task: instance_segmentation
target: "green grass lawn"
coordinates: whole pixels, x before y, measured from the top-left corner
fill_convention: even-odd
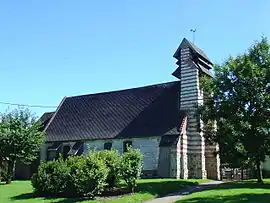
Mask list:
[[[209,180],[186,180],[164,179],[143,179],[138,181],[138,187],[136,193],[130,195],[126,195],[122,197],[115,199],[108,200],[105,202],[114,203],[138,203],[144,200],[147,200],[173,192],[175,192],[185,187],[208,181]],[[33,197],[33,189],[31,185],[30,181],[13,181],[12,184],[6,185],[0,183],[0,203],[9,203],[13,202],[28,203],[40,203],[38,202],[46,203],[50,202],[65,203],[81,202],[86,203],[100,203],[106,200],[101,201],[89,200],[76,199],[68,198],[49,198]]]
[[[217,186],[201,192],[191,194],[180,200],[176,203],[270,203],[270,180],[265,180],[265,184],[257,184],[256,181],[248,181],[228,183]]]

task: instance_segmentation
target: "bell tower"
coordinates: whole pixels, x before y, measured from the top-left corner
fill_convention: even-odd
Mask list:
[[[177,60],[176,64],[178,65],[177,69],[171,74],[179,79],[181,84],[180,95],[180,110],[184,110],[188,112],[188,117],[186,131],[186,142],[182,142],[183,147],[182,148],[187,150],[181,152],[181,167],[188,169],[188,178],[206,178],[219,179],[219,166],[220,164],[219,157],[213,154],[218,150],[216,146],[210,146],[206,145],[202,130],[203,126],[203,123],[196,114],[196,110],[199,105],[203,104],[203,93],[200,87],[199,79],[203,75],[208,75],[209,77],[213,77],[211,70],[213,64],[203,51],[184,38],[174,55]]]

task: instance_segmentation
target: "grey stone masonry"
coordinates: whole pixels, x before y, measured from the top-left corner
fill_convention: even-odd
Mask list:
[[[206,145],[205,158],[206,167],[207,173],[207,178],[211,179],[220,180],[220,159],[219,155],[216,155],[215,153],[218,149],[218,145]]]
[[[180,143],[179,141],[180,147],[180,178],[185,179],[189,178],[188,177],[188,163],[187,146],[187,130],[186,132],[187,124],[187,116],[183,122],[182,131],[180,138]]]

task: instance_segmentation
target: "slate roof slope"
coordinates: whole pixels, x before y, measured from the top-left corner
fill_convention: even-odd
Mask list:
[[[95,139],[126,138],[137,137],[143,137],[169,135],[179,134],[179,128],[185,114],[185,112],[179,110],[179,99],[180,81],[166,83],[125,90],[102,93],[78,96],[70,97],[65,98],[48,126],[46,130],[46,142],[61,141],[69,141]]]
[[[46,112],[40,117],[39,122],[40,120],[43,126],[43,129],[45,129],[45,128],[49,122],[55,112]]]
[[[206,55],[204,51],[199,48],[194,44],[190,42],[189,42],[194,51],[200,55],[201,56],[208,61],[208,64],[209,62],[212,66],[212,63],[208,56]]]
[[[213,65],[211,61],[208,57],[203,50],[202,50],[185,38],[184,38],[174,54],[173,57],[178,58],[179,58],[179,57],[181,53],[181,51],[180,51],[183,46],[187,46],[191,49],[197,54],[201,57],[208,63],[211,65]]]

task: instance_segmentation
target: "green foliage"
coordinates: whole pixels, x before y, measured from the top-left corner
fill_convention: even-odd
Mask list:
[[[36,192],[41,195],[49,196],[63,196],[68,197],[85,196],[93,198],[97,195],[102,193],[107,185],[110,189],[116,186],[117,181],[119,181],[121,175],[126,182],[130,190],[133,192],[136,186],[136,181],[141,172],[142,164],[142,156],[139,150],[132,149],[128,149],[128,152],[124,153],[121,158],[117,151],[110,151],[106,150],[102,151],[92,151],[86,156],[73,156],[69,157],[64,161],[61,157],[57,160],[43,163],[40,165],[37,173],[32,176],[32,184]]]
[[[70,178],[70,169],[67,164],[67,163],[62,160],[63,159],[57,159],[59,160],[45,162],[40,165],[37,173],[33,175],[32,179],[31,180],[34,188],[37,193],[43,196],[63,194],[67,188],[68,182]]]
[[[41,124],[37,121],[35,119],[29,110],[18,109],[8,113],[0,115],[0,162],[7,164],[7,182],[9,182],[12,177],[13,168],[16,160],[18,160],[24,163],[28,163],[36,159],[41,145],[43,143],[44,135],[41,130]]]
[[[121,163],[120,157],[118,151],[114,150],[103,150],[101,151],[93,152],[92,155],[93,156],[97,159],[99,159],[103,160],[106,166],[109,170],[109,172],[106,181],[108,188],[111,188],[116,187],[117,184],[120,180],[120,161]]]
[[[68,164],[67,164],[70,168],[70,175],[69,186],[68,191],[70,192],[74,191],[78,196],[87,196],[92,198],[96,195],[101,193],[106,185],[106,181],[108,174],[109,170],[102,159],[97,159],[92,155],[88,155],[90,156],[73,157],[69,157],[67,161]]]
[[[61,158],[55,161],[51,161],[45,162],[40,165],[37,173],[33,175],[32,179],[31,179],[33,187],[38,194],[44,196],[64,196],[68,197],[73,196],[82,196],[93,197],[98,194],[102,192],[106,184],[106,179],[109,171],[102,159],[95,159],[95,157],[91,155],[87,156],[79,156],[69,157],[65,162]]]
[[[270,155],[270,63],[270,46],[267,39],[263,38],[260,42],[255,43],[247,52],[235,58],[230,57],[226,62],[221,65],[216,65],[214,69],[215,75],[214,79],[206,78],[202,78],[201,83],[206,96],[203,107],[198,108],[204,122],[204,128],[206,140],[210,143],[216,142],[220,144],[220,153],[222,158],[231,165],[237,166],[243,166],[252,163],[257,166],[257,170],[260,171],[260,163],[265,160],[266,155]],[[258,174],[258,180],[261,181],[261,174]]]
[[[141,172],[142,168],[142,160],[143,156],[138,149],[136,149],[128,148],[128,151],[123,154],[121,160],[121,175],[127,184],[130,191],[133,193],[136,187],[136,181]]]

